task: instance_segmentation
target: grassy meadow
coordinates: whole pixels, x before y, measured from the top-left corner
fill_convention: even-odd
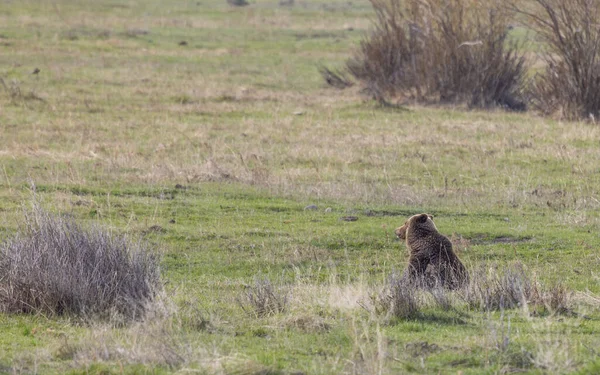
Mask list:
[[[8,239],[20,229],[24,211],[37,199],[47,210],[108,227],[114,232],[143,237],[160,249],[165,292],[147,319],[124,326],[108,322],[83,323],[69,316],[0,314],[0,374],[246,374],[551,373],[598,373],[600,363],[600,127],[592,123],[561,122],[528,113],[485,112],[443,107],[384,108],[363,99],[357,86],[341,91],[326,86],[318,71],[319,64],[340,68],[369,29],[372,14],[368,0],[297,0],[293,6],[281,6],[277,0],[257,0],[247,7],[231,7],[223,0],[100,0],[0,1],[0,239]],[[560,284],[569,291],[570,312],[536,311],[525,304],[517,309],[485,311],[467,306],[455,291],[451,309],[428,303],[411,319],[393,319],[378,313],[375,301],[390,275],[404,268],[408,257],[404,244],[395,239],[394,232],[410,215],[431,212],[440,231],[449,236],[468,269],[510,267],[519,261],[536,281],[549,288]],[[266,285],[285,308],[272,314],[256,314],[247,298]]]

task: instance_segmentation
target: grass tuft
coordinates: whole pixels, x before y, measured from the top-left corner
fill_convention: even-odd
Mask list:
[[[403,319],[408,319],[413,318],[418,314],[420,307],[418,291],[414,284],[409,282],[398,273],[393,273],[389,279],[385,291],[379,296],[375,297],[374,303],[377,311],[389,317],[393,317]]]
[[[274,286],[269,279],[259,279],[257,278],[254,285],[246,288],[245,292],[240,295],[237,300],[239,305],[246,313],[260,317],[264,317],[283,312],[286,310],[288,303],[288,297],[286,293]]]
[[[538,293],[537,288],[525,271],[524,267],[519,263],[514,263],[500,270],[496,267],[489,267],[482,266],[472,272],[472,276],[465,292],[465,299],[470,307],[486,310],[492,310],[509,309],[524,305]]]
[[[555,314],[565,314],[573,311],[572,292],[559,284],[549,288],[545,287],[534,278],[530,277],[524,266],[519,262],[515,262],[500,269],[496,266],[488,267],[484,265],[475,270],[463,296],[469,307],[480,309],[484,311],[510,309],[518,307],[527,308],[531,307],[535,309],[534,313],[546,311]]]

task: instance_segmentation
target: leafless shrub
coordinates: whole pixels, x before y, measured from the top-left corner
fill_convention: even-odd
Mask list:
[[[364,90],[378,100],[399,95],[425,102],[465,103],[474,107],[504,106],[513,110],[525,110],[525,105],[520,96],[526,73],[525,58],[514,43],[509,43],[508,34],[511,17],[505,8],[497,7],[493,1],[455,0],[410,0],[402,2],[393,0],[370,0],[376,14],[374,29],[362,43],[356,53],[347,63],[347,70],[364,85]]]
[[[347,61],[347,69],[354,77],[362,83],[365,91],[377,99],[381,99],[387,94],[393,96],[399,90],[403,92],[413,88],[420,90],[421,86],[417,84],[417,57],[423,54],[423,46],[417,42],[417,27],[407,20],[416,18],[416,13],[405,14],[405,8],[397,1],[373,0],[372,4],[376,13],[376,19],[374,29],[368,37],[362,41],[359,48],[351,59]],[[419,90],[417,93],[420,97],[422,94]]]
[[[286,293],[274,287],[268,279],[256,279],[254,286],[248,286],[245,291],[237,300],[241,308],[247,313],[261,317],[267,316],[286,311],[288,302],[288,298]]]
[[[24,313],[66,314],[87,318],[108,318],[133,319],[143,316],[148,305],[160,288],[159,257],[146,243],[115,235],[97,226],[84,228],[72,219],[53,215],[46,212],[36,205],[32,211],[26,213],[24,226],[17,235],[0,245],[0,309],[5,312]]]
[[[532,100],[534,105],[546,114],[560,114],[568,119],[597,118],[600,114],[600,28],[598,28],[598,20],[600,16],[600,2],[593,0],[535,0],[531,2],[512,2],[512,8],[526,17],[528,25],[547,47],[542,53],[542,58],[546,65],[545,72],[537,77],[532,86]]]

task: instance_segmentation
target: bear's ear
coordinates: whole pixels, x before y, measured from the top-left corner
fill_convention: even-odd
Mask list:
[[[434,216],[430,214],[428,214],[428,217],[433,220]]]
[[[420,223],[424,223],[428,220],[429,216],[426,214],[422,214],[417,217],[417,222]]]

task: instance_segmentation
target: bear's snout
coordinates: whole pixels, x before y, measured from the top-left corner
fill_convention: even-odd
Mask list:
[[[404,226],[398,227],[395,231],[395,233],[398,238],[402,240],[406,239],[406,225],[402,225]]]

